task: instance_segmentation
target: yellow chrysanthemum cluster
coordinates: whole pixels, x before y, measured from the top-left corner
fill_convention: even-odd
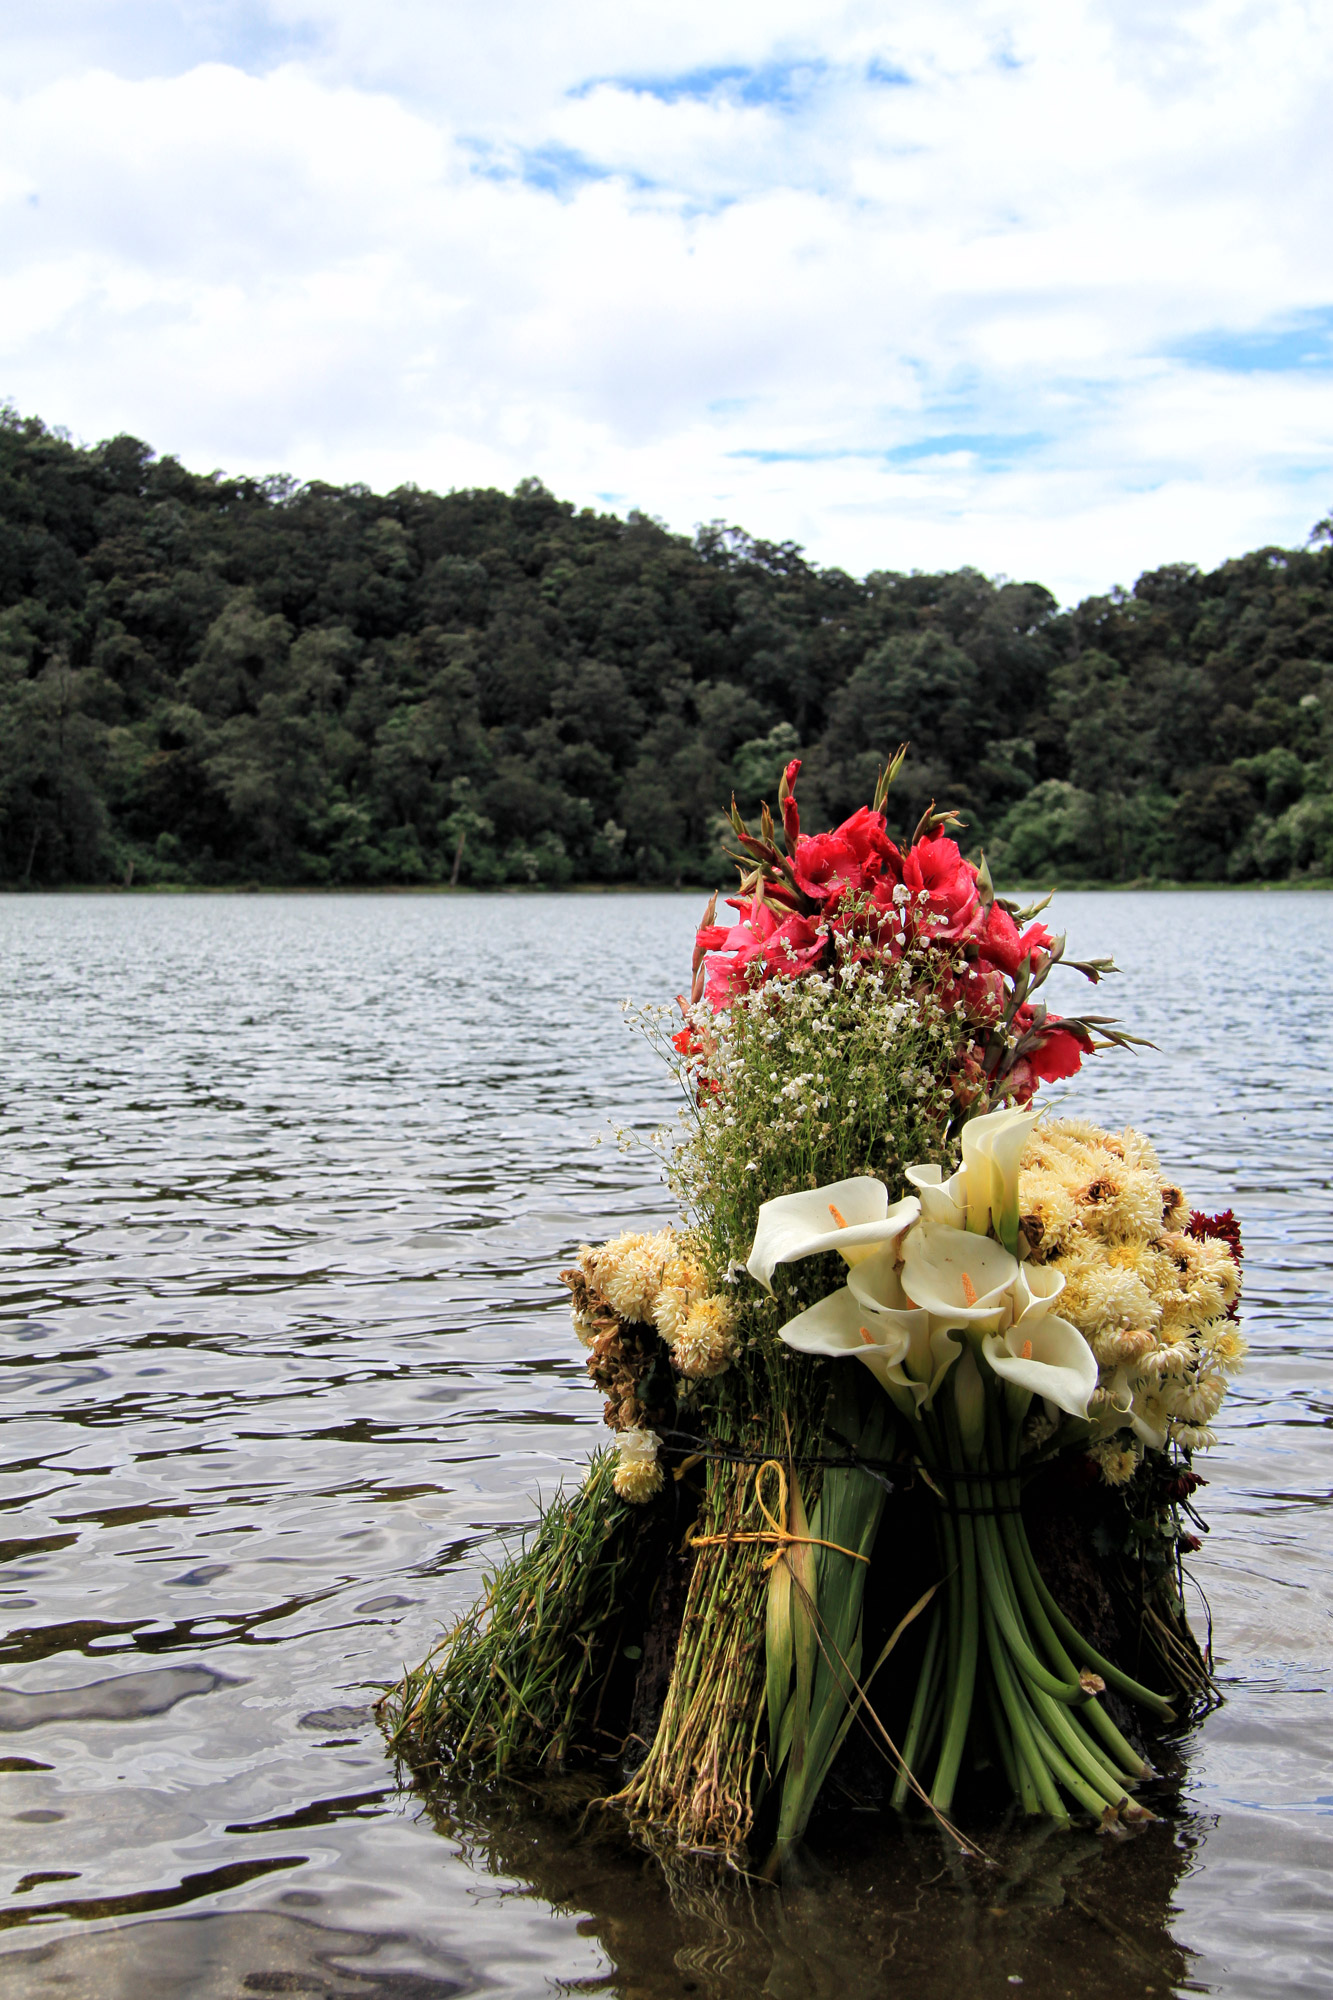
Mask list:
[[[1035,1128],[1020,1171],[1020,1206],[1026,1240],[1033,1258],[1063,1272],[1066,1282],[1057,1310],[1087,1337],[1099,1364],[1100,1377],[1092,1408],[1100,1435],[1092,1451],[1112,1485],[1131,1478],[1146,1444],[1159,1449],[1170,1439],[1191,1452],[1216,1442],[1209,1425],[1225,1397],[1228,1376],[1241,1362],[1246,1346],[1230,1312],[1240,1293],[1240,1272],[1225,1242],[1186,1234],[1190,1207],[1180,1187],[1165,1179],[1150,1142],[1132,1129],[1110,1134],[1086,1121],[1045,1120]]]
[[[668,1228],[652,1234],[625,1233],[598,1247],[582,1246],[577,1261],[590,1293],[603,1300],[625,1321],[655,1326],[668,1345],[674,1371],[689,1380],[717,1376],[735,1360],[735,1313],[728,1299],[710,1292],[708,1277],[687,1236]],[[594,1314],[576,1290],[573,1306],[574,1325],[585,1343],[596,1330]]]
[[[644,1504],[663,1489],[664,1475],[659,1460],[660,1441],[655,1433],[646,1429],[631,1429],[620,1434],[617,1460],[613,1474],[613,1486],[619,1497],[634,1504]]]

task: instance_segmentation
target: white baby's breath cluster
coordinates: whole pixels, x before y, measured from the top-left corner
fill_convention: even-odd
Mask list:
[[[1165,1177],[1150,1142],[1131,1128],[1112,1134],[1081,1120],[1042,1120],[1029,1141],[1019,1179],[1024,1235],[1035,1258],[1060,1270],[1066,1280],[1059,1311],[1085,1335],[1100,1366],[1092,1411],[1099,1435],[1092,1452],[1108,1484],[1122,1484],[1135,1474],[1145,1446],[1160,1450],[1169,1440],[1191,1453],[1216,1443],[1210,1424],[1225,1398],[1228,1377],[1241,1364],[1246,1348],[1232,1313],[1240,1292],[1240,1271],[1226,1243],[1188,1234],[1189,1206],[1181,1189]]]
[[[723,1012],[701,999],[684,1016],[692,1050],[678,1062],[690,1101],[685,1139],[670,1164],[671,1181],[686,1208],[711,1220],[717,1255],[732,1255],[750,1239],[758,1202],[776,1189],[807,1188],[869,1170],[893,1181],[907,1162],[932,1158],[953,1163],[940,1137],[955,1107],[951,1077],[972,1036],[960,1007],[943,1005],[916,956],[862,963],[848,950],[828,969],[792,978],[773,977],[736,996]],[[951,969],[936,952],[928,970],[936,981]],[[657,1024],[657,1039],[665,1040],[666,1018]]]

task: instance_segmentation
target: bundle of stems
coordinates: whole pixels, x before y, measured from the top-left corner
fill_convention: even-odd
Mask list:
[[[751,1824],[764,1695],[765,1546],[741,1538],[755,1531],[753,1465],[716,1459],[709,1463],[688,1592],[665,1704],[646,1757],[624,1789],[607,1802],[622,1807],[633,1827],[686,1849],[732,1854],[742,1849]]]
[[[625,1787],[608,1802],[623,1809],[634,1827],[681,1848],[734,1855],[744,1847],[764,1785],[765,1631],[769,1561],[774,1553],[756,1488],[756,1473],[768,1460],[789,1456],[794,1438],[818,1436],[819,1413],[828,1386],[806,1362],[797,1364],[768,1336],[756,1331],[743,1363],[723,1377],[708,1416],[703,1455],[704,1489],[688,1543],[692,1564],[682,1623],[663,1710],[646,1756]]]
[[[766,1683],[770,1774],[780,1793],[772,1864],[778,1866],[804,1832],[819,1793],[857,1715],[863,1645],[862,1614],[867,1571],[888,1492],[886,1481],[854,1460],[881,1461],[892,1445],[892,1409],[876,1389],[872,1401],[855,1393],[862,1387],[843,1370],[833,1392],[824,1434],[840,1443],[848,1463],[825,1466],[818,1500],[806,1511],[794,1466],[790,1475],[787,1516],[788,1540],[771,1561],[766,1623]]]
[[[989,1741],[1023,1810],[1067,1820],[1071,1805],[1105,1821],[1149,1817],[1129,1794],[1152,1771],[1097,1699],[1108,1686],[1163,1720],[1173,1719],[1171,1703],[1098,1654],[1058,1605],[1032,1556],[1020,1509],[1019,1434],[1030,1398],[966,1362],[954,1370],[918,1423],[917,1446],[922,1477],[937,1496],[940,1564],[946,1587],[932,1616],[902,1751],[904,1764],[929,1791],[931,1804],[942,1813],[950,1809],[966,1751]],[[907,1803],[909,1783],[904,1770],[892,1796],[899,1810]]]
[[[560,1771],[576,1748],[585,1747],[596,1726],[598,1694],[613,1666],[625,1616],[660,1545],[643,1531],[643,1517],[613,1492],[613,1454],[600,1451],[577,1491],[559,1492],[545,1510],[531,1539],[490,1573],[484,1595],[448,1633],[427,1659],[381,1699],[379,1712],[393,1750],[418,1772],[448,1765],[483,1777],[524,1766]]]

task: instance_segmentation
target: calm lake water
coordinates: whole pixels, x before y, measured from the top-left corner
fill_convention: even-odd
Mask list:
[[[0,1240],[3,1555],[0,1687],[0,2000],[222,2000],[267,1993],[433,2000],[460,1993],[949,1997],[1163,1994],[1326,1996],[1333,1988],[1333,1697],[1330,1693],[1330,1014],[1333,902],[1322,894],[1065,895],[1056,910],[1081,955],[1113,951],[1128,976],[1097,994],[1162,1052],[1100,1058],[1071,1095],[1088,1116],[1143,1125],[1201,1207],[1237,1206],[1246,1226],[1249,1363],[1208,1463],[1211,1535],[1193,1568],[1211,1606],[1226,1705],[1186,1738],[1157,1823],[1126,1842],[1043,1828],[1003,1843],[998,1877],[961,1865],[931,1833],[862,1822],[782,1894],[660,1872],[516,1795],[433,1817],[395,1786],[368,1704],[471,1598],[500,1537],[532,1520],[532,1496],[578,1470],[601,1427],[554,1274],[574,1243],[668,1213],[650,1159],[595,1140],[612,1121],[649,1129],[671,1108],[670,1079],[620,1020],[621,998],[668,999],[685,976],[698,897],[0,897],[3,1165]]]

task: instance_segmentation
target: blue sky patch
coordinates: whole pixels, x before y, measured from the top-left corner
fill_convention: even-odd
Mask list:
[[[738,448],[727,453],[729,457],[764,464],[791,463],[817,463],[844,460],[878,461],[890,465],[910,464],[934,457],[968,453],[988,469],[1000,468],[1049,441],[1043,433],[957,433],[938,434],[893,447],[798,448],[790,449]]]
[[[926,437],[888,450],[882,455],[892,463],[910,463],[931,457],[968,453],[988,467],[1001,466],[1047,442],[1043,433],[987,433],[949,432]]]
[[[719,65],[666,75],[625,75],[594,78],[569,93],[575,97],[586,96],[594,88],[606,84],[652,97],[669,104],[685,101],[707,101],[718,96],[748,106],[773,106],[789,110],[804,102],[828,73],[828,64],[818,58],[800,62],[776,62],[757,66]]]
[[[1333,367],[1333,307],[1315,309],[1263,328],[1241,332],[1220,329],[1197,334],[1165,350],[1168,357],[1204,367],[1245,374]]]
[[[866,67],[865,74],[867,82],[880,87],[907,87],[912,85],[913,79],[908,73],[899,67],[875,57]]]
[[[611,170],[596,164],[577,151],[554,143],[549,143],[537,148],[523,150],[520,154],[520,176],[525,183],[559,195],[570,193],[592,181],[611,178]]]
[[[518,181],[566,199],[591,182],[619,179],[640,190],[655,184],[645,176],[596,162],[578,151],[553,142],[529,149],[500,148],[486,139],[464,134],[458,142],[473,158],[472,170],[478,177],[501,183]]]

